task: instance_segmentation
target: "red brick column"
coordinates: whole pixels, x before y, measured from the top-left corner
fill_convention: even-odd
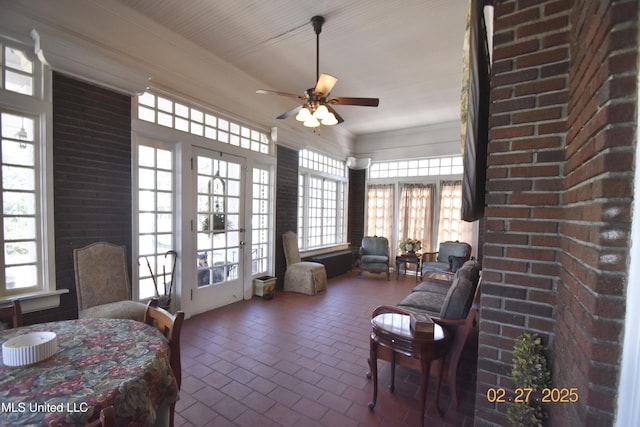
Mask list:
[[[504,0],[495,6],[494,53],[487,187],[486,229],[483,261],[485,286],[482,301],[475,425],[508,425],[505,412],[512,403],[496,404],[487,402],[486,392],[489,387],[514,388],[510,378],[513,339],[524,330],[540,333],[549,350],[555,387],[579,387],[578,403],[547,405],[553,425],[608,425],[613,422],[624,316],[624,293],[629,240],[637,98],[637,1],[544,1]]]

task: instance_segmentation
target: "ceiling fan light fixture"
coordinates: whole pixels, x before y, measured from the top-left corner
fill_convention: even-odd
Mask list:
[[[304,122],[308,120],[312,117],[312,115],[308,108],[304,107],[298,112],[296,116],[296,120],[302,122]]]
[[[322,120],[322,124],[325,125],[330,126],[338,124],[338,120],[337,119],[333,113],[329,112],[325,118],[323,119]]]
[[[327,118],[330,113],[327,107],[323,104],[322,104],[318,106],[313,114],[313,115],[317,120],[322,121],[324,125],[324,119]]]
[[[320,122],[314,117],[312,116],[302,124],[306,127],[310,127],[313,128],[318,127],[320,126]]]

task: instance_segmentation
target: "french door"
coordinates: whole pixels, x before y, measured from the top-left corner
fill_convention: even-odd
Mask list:
[[[199,313],[243,299],[244,245],[244,199],[245,159],[223,153],[198,150],[194,152],[193,166],[196,200],[196,215],[193,226],[196,258],[194,267],[196,283],[192,284],[192,313]]]

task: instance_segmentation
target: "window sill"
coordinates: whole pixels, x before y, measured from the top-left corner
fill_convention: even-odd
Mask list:
[[[309,257],[337,251],[350,249],[350,243],[343,243],[345,244],[340,244],[328,247],[317,248],[312,250],[301,250],[300,253],[301,258],[309,258]]]
[[[22,313],[29,313],[59,307],[60,305],[60,295],[69,293],[69,289],[58,289],[60,290],[28,293],[26,294],[14,295],[7,297],[0,298],[0,301],[10,301],[15,299],[19,299],[21,304]]]

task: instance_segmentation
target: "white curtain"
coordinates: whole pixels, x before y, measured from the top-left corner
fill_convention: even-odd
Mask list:
[[[369,185],[367,191],[367,223],[366,236],[376,236],[385,237],[390,240],[390,244],[394,244],[391,242],[392,236],[392,228],[394,197],[394,184],[384,184],[382,185]]]
[[[422,241],[422,251],[432,252],[432,228],[434,189],[432,184],[401,184],[400,191],[400,200],[398,240],[408,238],[417,239]]]
[[[462,181],[442,181],[440,188],[440,210],[438,230],[438,246],[441,242],[448,241],[457,241],[473,244],[473,228],[472,223],[461,220],[462,192]]]

